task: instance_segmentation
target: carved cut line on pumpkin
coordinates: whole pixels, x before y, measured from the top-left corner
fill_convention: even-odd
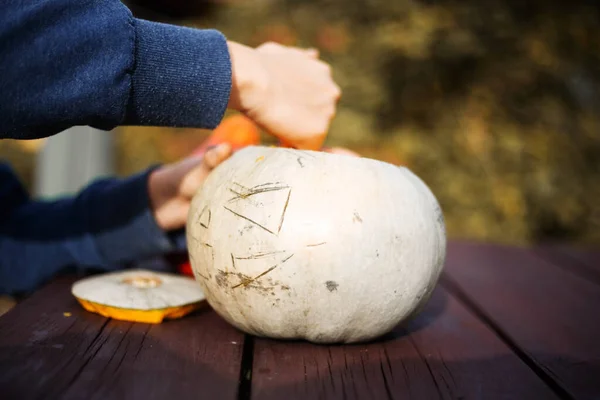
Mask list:
[[[294,254],[291,254],[279,263],[269,268],[258,275],[252,278],[243,280],[238,284],[234,286],[232,286],[232,289],[235,289],[244,286],[244,287],[249,285],[260,278],[271,272],[286,262],[294,256]],[[234,258],[232,254],[232,259]],[[238,259],[242,259],[244,258],[240,258]],[[246,258],[244,259],[248,259],[250,258]]]
[[[196,239],[197,242],[203,247],[204,251],[209,251],[210,253],[210,258],[212,261],[212,263],[214,266],[215,258],[213,246],[207,243],[201,242],[200,241]],[[194,269],[198,276],[199,276],[206,280],[209,280],[209,277],[207,277],[200,272],[196,266],[198,265],[195,261],[195,257],[190,252],[189,255],[191,263],[194,267]]]
[[[206,276],[202,274],[196,270],[198,276],[199,276],[205,280],[209,280],[210,279]]]
[[[196,242],[197,243],[198,243],[202,244],[199,239],[195,236],[193,235],[189,235],[189,239],[190,239]]]
[[[310,153],[305,153],[301,155],[296,157],[296,159],[297,162],[301,168],[303,168],[305,167],[305,163],[302,161],[307,157],[314,159],[315,157],[316,156]],[[296,155],[296,153],[287,152],[290,154],[293,154],[295,157]]]
[[[233,214],[254,224],[273,235],[277,236],[281,230],[290,199],[292,190],[289,186],[279,183],[267,183],[248,188],[238,184],[245,191],[237,191],[230,189],[236,196],[228,201],[229,206],[222,206],[227,210]],[[280,212],[265,213],[265,209],[276,211],[281,210]]]
[[[282,213],[278,229],[278,233],[279,233],[283,224],[286,211],[287,211],[287,207],[288,207],[291,194],[291,188],[288,193],[288,194],[285,205],[284,204],[284,209]]]
[[[263,258],[271,256],[278,254],[286,253],[285,249],[280,251],[276,251],[263,253],[256,253],[249,256],[243,257],[235,257],[236,259],[243,260],[249,260]]]
[[[227,207],[224,206],[225,209],[229,211],[235,215],[248,221],[258,226],[268,232],[275,235],[275,233],[264,226],[253,220],[243,215],[239,214],[232,210]]]
[[[317,155],[307,151],[303,151],[294,149],[282,148],[281,150],[285,151],[286,153],[290,154],[295,157],[298,157],[298,153],[301,153],[299,157],[304,158],[304,157],[308,157],[313,159],[317,159]]]
[[[197,220],[200,225],[205,228],[208,229],[211,221],[211,210],[207,208],[209,206],[205,206],[202,210]]]
[[[251,189],[237,183],[233,183],[242,190],[235,190],[231,188],[229,190],[237,196],[230,199],[229,202],[233,202],[242,199],[246,199],[257,194],[287,189],[289,189],[289,186],[278,182],[274,183],[266,183],[254,186]]]
[[[232,267],[235,271],[240,270],[246,272],[257,269],[252,267],[252,264],[260,264],[268,263],[272,265],[278,265],[288,260],[292,256],[287,256],[287,250],[280,250],[282,251],[262,252],[254,253],[247,256],[235,256],[231,253]]]
[[[213,246],[208,243],[203,242],[195,236],[193,235],[189,235],[188,237],[200,245],[206,247],[212,248]]]

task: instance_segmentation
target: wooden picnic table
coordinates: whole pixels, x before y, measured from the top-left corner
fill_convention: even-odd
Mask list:
[[[69,292],[74,277],[61,277],[18,305],[0,319],[0,399],[321,399],[581,399],[600,399],[600,252],[575,250],[565,247],[516,248],[474,243],[450,243],[443,277],[427,307],[416,319],[378,340],[364,344],[330,346],[272,340],[244,335],[226,323],[208,307],[182,319],[154,325],[116,321],[83,311]]]

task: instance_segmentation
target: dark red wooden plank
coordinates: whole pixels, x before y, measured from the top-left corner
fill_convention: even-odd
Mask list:
[[[600,399],[600,320],[597,315],[600,304],[600,286],[583,277],[569,272],[541,258],[528,249],[479,244],[457,243],[450,246],[446,266],[448,281],[458,292],[463,294],[492,326],[510,343],[522,350],[535,364],[547,379],[552,379],[566,397],[581,399]]]
[[[600,276],[600,249],[582,248],[569,247],[561,248],[564,253],[570,256],[578,261],[583,265],[590,269],[596,271]]]
[[[255,338],[251,397],[258,400],[269,399],[403,399],[407,398],[424,399],[552,399],[557,398],[547,385],[484,324],[439,286],[424,311],[404,328],[398,327],[391,335],[368,344],[327,346],[318,346],[303,342],[286,342]]]
[[[600,285],[600,250],[596,250],[579,248],[563,245],[540,245],[531,250],[537,255],[547,261],[561,268],[570,273],[575,274]]]
[[[113,321],[109,322],[90,350],[93,356],[66,392],[65,399],[110,399],[115,398],[138,399],[197,399],[200,394],[203,398],[236,399],[241,365],[243,336],[226,323],[211,310],[207,309],[192,316],[158,325],[151,325]]]
[[[108,319],[87,313],[78,306],[70,293],[71,279],[60,279],[47,286],[34,295],[19,304],[0,319],[0,392],[5,399],[28,399],[51,398],[67,389],[73,379],[87,360],[83,355],[91,346]],[[71,316],[64,316],[64,312],[71,312]]]
[[[205,398],[237,399],[244,336],[223,321],[208,307],[185,318],[152,325],[110,320],[85,312],[70,295],[71,280],[54,283],[15,308],[0,320],[0,398],[34,399],[39,398],[66,399],[195,399],[201,396]],[[73,313],[69,318],[62,315],[65,311]]]

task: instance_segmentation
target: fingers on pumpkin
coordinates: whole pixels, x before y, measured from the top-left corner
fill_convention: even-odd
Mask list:
[[[205,155],[203,161],[203,167],[211,170],[214,168],[230,156],[232,152],[232,146],[228,143],[223,143],[208,150]]]

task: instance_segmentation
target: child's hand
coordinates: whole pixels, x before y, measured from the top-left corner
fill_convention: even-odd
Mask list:
[[[229,106],[246,114],[268,132],[279,138],[285,144],[301,149],[318,150],[322,146],[336,109],[336,105],[341,93],[340,89],[332,79],[329,65],[319,60],[316,50],[305,50],[272,43],[267,43],[255,49],[235,43],[229,42],[232,65],[233,82]]]
[[[151,205],[158,226],[166,231],[183,228],[186,223],[191,200],[210,172],[218,165],[231,155],[231,146],[227,144],[222,144],[207,151],[203,157],[195,156],[187,158],[177,163],[166,165],[153,171],[149,177],[148,188]]]

